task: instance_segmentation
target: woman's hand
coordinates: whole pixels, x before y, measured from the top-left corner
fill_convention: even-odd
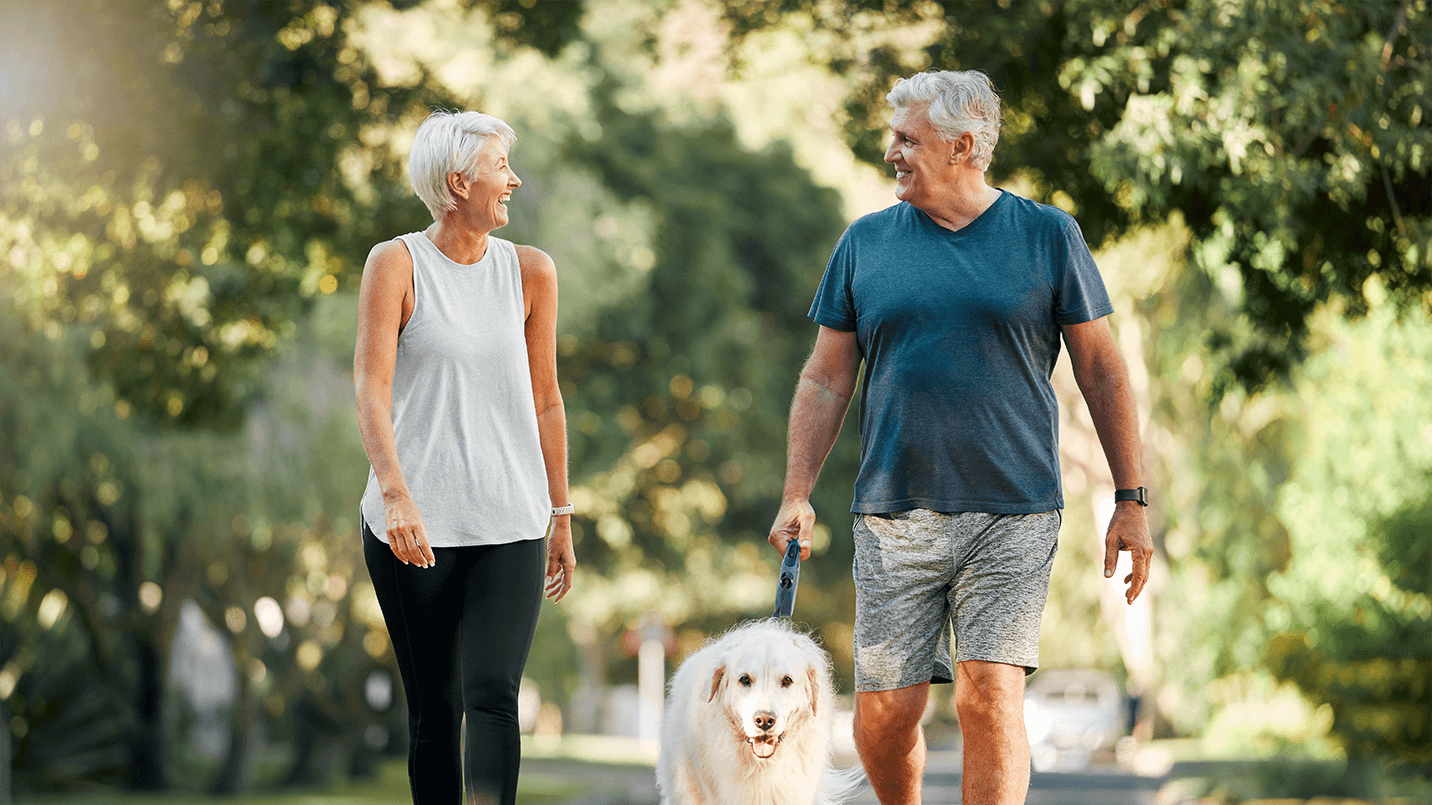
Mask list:
[[[417,507],[409,494],[385,496],[384,502],[388,543],[395,556],[404,563],[426,568],[435,565],[435,558],[428,541],[422,519]]]
[[[545,581],[545,596],[559,602],[571,589],[576,563],[569,515],[560,515],[555,517],[548,541],[547,550],[548,558]]]

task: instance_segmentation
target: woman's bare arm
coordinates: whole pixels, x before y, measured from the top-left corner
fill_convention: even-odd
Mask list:
[[[421,517],[399,465],[392,421],[392,386],[399,333],[413,311],[412,259],[404,244],[396,240],[380,244],[372,250],[365,265],[360,291],[354,362],[355,393],[358,425],[362,441],[383,495],[386,535],[393,553],[405,563],[428,567],[435,563]]]
[[[569,500],[565,411],[558,381],[556,359],[556,331],[558,298],[556,266],[547,254],[531,246],[518,246],[526,314],[525,334],[540,441],[548,483],[550,501],[555,506],[565,505]],[[563,514],[554,517],[548,545],[548,564],[546,572],[546,595],[559,601],[571,589],[576,563],[571,531],[571,515]]]

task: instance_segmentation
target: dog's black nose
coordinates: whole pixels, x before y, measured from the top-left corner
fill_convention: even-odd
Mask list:
[[[776,722],[776,718],[774,714],[768,711],[758,711],[754,716],[754,722],[757,727],[765,731],[771,730],[774,726]]]

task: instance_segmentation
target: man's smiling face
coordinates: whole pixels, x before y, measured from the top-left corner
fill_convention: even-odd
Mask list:
[[[927,103],[894,109],[890,123],[891,141],[883,159],[896,167],[896,197],[922,209],[928,207],[943,187],[952,181],[956,164],[950,159],[954,144],[946,140],[927,118]]]

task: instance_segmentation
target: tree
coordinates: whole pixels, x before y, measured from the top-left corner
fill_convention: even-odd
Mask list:
[[[103,404],[106,398],[62,345],[35,338],[12,315],[0,315],[0,366],[0,489],[0,531],[3,535],[5,599],[0,614],[0,658],[7,676],[4,704],[21,785],[52,783],[77,773],[144,786],[163,772],[150,764],[143,745],[161,728],[154,700],[138,701],[128,681],[157,672],[166,617],[155,600],[138,601],[146,577],[135,503],[135,477],[127,429]],[[46,434],[44,444],[32,444],[32,434]]]
[[[832,68],[849,75],[856,89],[846,109],[848,136],[856,150],[875,161],[887,113],[882,97],[896,78],[923,69],[984,69],[1005,98],[1005,126],[990,177],[996,182],[1026,172],[1038,182],[1036,196],[1074,211],[1092,244],[1178,212],[1192,233],[1190,267],[1237,291],[1239,316],[1226,327],[1210,330],[1216,395],[1236,386],[1258,390],[1307,356],[1308,318],[1321,304],[1335,299],[1351,315],[1366,313],[1369,294],[1385,293],[1402,306],[1426,305],[1432,288],[1432,122],[1424,105],[1432,86],[1427,34],[1432,21],[1426,0],[1369,0],[1357,3],[1279,0],[1229,4],[1208,0],[1074,0],[1058,3],[971,2],[963,0],[918,4],[871,0],[819,3],[802,0],[750,0],[725,7],[738,35],[799,15],[819,30],[858,30],[900,26],[929,33],[923,48],[856,51],[854,35],[832,54]]]
[[[658,612],[675,626],[703,636],[737,619],[761,614],[773,601],[774,557],[765,540],[777,503],[784,470],[784,426],[791,388],[815,335],[804,313],[821,268],[843,224],[834,192],[816,185],[780,145],[756,153],[741,147],[730,124],[719,119],[678,126],[663,120],[658,112],[627,112],[613,100],[622,87],[609,77],[593,94],[603,137],[592,142],[575,135],[567,143],[570,162],[587,166],[616,199],[652,211],[650,250],[627,297],[597,313],[588,332],[563,340],[560,375],[581,393],[568,396],[573,465],[580,560],[605,578],[583,582],[599,606],[582,608],[606,634],[635,625],[649,610]],[[845,619],[845,598],[823,598],[819,577],[839,577],[851,554],[846,548],[818,557],[807,571],[802,618],[820,622]],[[831,475],[838,479],[854,465],[848,448],[832,461]],[[838,523],[844,508],[837,490],[822,511]],[[609,596],[622,585],[628,592],[620,601]]]
[[[1296,441],[1301,459],[1279,498],[1279,513],[1291,534],[1291,561],[1267,581],[1275,602],[1267,616],[1276,632],[1266,647],[1268,667],[1281,679],[1293,682],[1313,701],[1331,707],[1332,731],[1355,763],[1393,759],[1432,780],[1432,728],[1426,706],[1432,687],[1432,564],[1432,442],[1426,430],[1425,402],[1432,387],[1432,324],[1426,314],[1410,315],[1399,321],[1385,303],[1356,325],[1329,327],[1336,347],[1310,360],[1298,385],[1300,414],[1307,425]],[[1333,429],[1315,423],[1338,423]]]
[[[398,85],[383,82],[364,51],[348,41],[354,18],[376,3],[126,2],[69,0],[7,8],[0,62],[0,248],[6,304],[0,506],[8,591],[3,628],[9,707],[27,732],[18,744],[29,786],[104,771],[136,788],[161,789],[170,784],[165,715],[167,656],[180,601],[197,599],[230,636],[244,684],[228,764],[214,784],[223,791],[245,784],[243,742],[255,703],[247,684],[262,646],[249,615],[259,594],[284,595],[296,551],[268,550],[273,530],[259,521],[251,532],[232,524],[254,520],[254,504],[233,496],[234,482],[267,471],[224,460],[244,452],[234,434],[272,387],[262,374],[318,298],[355,283],[365,249],[423,211],[402,180],[399,156],[385,144],[386,127],[450,99],[426,73]],[[505,5],[481,1],[495,21],[497,47],[558,50],[576,34],[582,3]],[[321,657],[338,669],[360,647],[383,656],[360,627],[331,635],[314,627]],[[319,695],[352,700],[352,668],[313,688]],[[50,680],[87,679],[96,697],[69,699]],[[249,572],[243,584],[214,580],[230,563]],[[299,662],[291,675],[306,684],[323,678]],[[305,540],[323,528],[292,527],[288,536]]]
[[[348,41],[355,16],[376,3],[359,0],[330,4],[187,2],[140,6],[109,0],[68,0],[15,7],[7,20],[4,76],[27,92],[6,93],[0,107],[7,153],[0,170],[0,248],[27,281],[18,289],[31,316],[92,329],[89,363],[129,407],[165,425],[235,427],[252,397],[253,365],[270,354],[315,297],[357,280],[352,260],[420,209],[403,180],[399,155],[385,147],[384,127],[453,101],[429,75],[420,72],[406,84],[385,84],[364,51]],[[574,37],[584,4],[483,4],[497,21],[499,47],[530,44],[553,52]]]
[[[163,713],[167,653],[178,603],[196,590],[184,558],[195,522],[218,513],[189,497],[166,520],[138,502],[161,479],[142,473],[147,427],[237,427],[256,390],[253,372],[314,295],[336,288],[330,243],[383,218],[395,195],[391,158],[352,182],[337,167],[359,142],[362,129],[400,113],[414,91],[381,86],[360,54],[344,45],[346,8],[254,4],[184,3],[157,6],[79,1],[12,8],[6,27],[5,81],[30,91],[4,94],[5,158],[0,164],[0,249],[9,257],[11,313],[29,325],[17,331],[13,361],[23,393],[54,401],[22,346],[39,332],[82,355],[100,382],[78,381],[68,360],[53,366],[84,391],[82,411],[61,403],[53,413],[73,412],[70,420],[30,423],[17,418],[7,456],[17,480],[11,495],[34,489],[28,516],[15,521],[19,566],[39,567],[41,601],[70,601],[79,615],[81,656],[113,696],[129,747],[124,776],[133,787],[152,789],[168,786]],[[66,534],[58,545],[33,535],[53,523]],[[37,471],[26,459],[51,451],[60,460]],[[43,664],[20,679],[26,685],[44,673]]]

